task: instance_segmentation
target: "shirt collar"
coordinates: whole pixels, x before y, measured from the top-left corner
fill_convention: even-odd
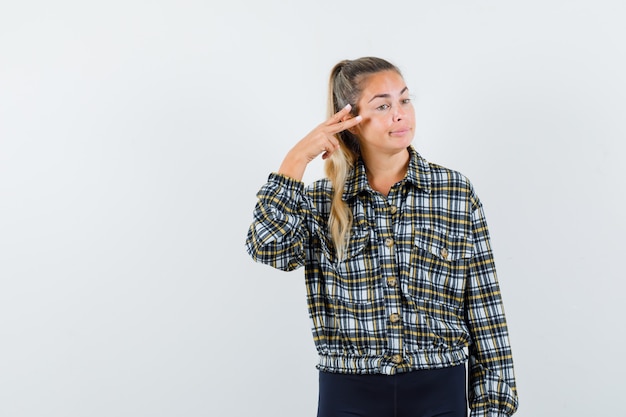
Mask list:
[[[407,172],[403,181],[411,184],[429,194],[430,190],[431,179],[429,163],[419,155],[419,153],[410,145],[408,149],[410,155],[409,166]],[[363,160],[359,158],[355,166],[348,175],[345,186],[343,196],[343,200],[348,200],[363,192],[372,192],[368,182],[365,167]]]

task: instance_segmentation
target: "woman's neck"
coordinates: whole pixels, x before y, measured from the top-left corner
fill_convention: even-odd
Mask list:
[[[371,187],[385,196],[387,196],[392,186],[404,178],[408,168],[410,156],[408,149],[394,154],[371,153],[363,152],[362,156],[366,167],[368,181]]]

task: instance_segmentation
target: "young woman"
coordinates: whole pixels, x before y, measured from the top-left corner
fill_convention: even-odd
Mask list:
[[[459,173],[425,161],[411,145],[416,121],[409,91],[398,68],[381,58],[366,57],[338,63],[332,70],[329,85],[329,119],[311,131],[288,152],[278,172],[270,174],[268,182],[261,188],[246,242],[247,250],[254,260],[288,271],[304,266],[308,305],[314,342],[319,353],[319,394],[318,417],[358,416],[385,417],[467,416],[467,391],[472,417],[509,416],[517,410],[517,396],[507,328],[482,206],[468,179]],[[325,159],[326,177],[305,188],[301,180],[308,163],[320,155]],[[465,364],[469,358],[469,391],[466,387]]]

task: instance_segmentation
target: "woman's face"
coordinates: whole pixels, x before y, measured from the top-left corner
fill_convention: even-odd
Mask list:
[[[365,81],[365,85],[358,103],[359,113],[363,119],[354,129],[353,133],[357,135],[361,146],[364,150],[388,153],[406,149],[412,141],[414,136],[415,120],[414,109],[410,99],[408,90],[402,77],[396,71],[383,71],[369,76]]]

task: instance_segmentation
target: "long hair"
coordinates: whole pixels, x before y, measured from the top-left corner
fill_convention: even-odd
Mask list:
[[[335,135],[339,142],[340,146],[325,163],[325,173],[333,185],[333,194],[328,226],[337,254],[338,259],[345,259],[349,239],[349,234],[353,219],[351,210],[343,199],[344,186],[348,175],[360,156],[360,149],[358,137],[349,131],[345,130]],[[382,71],[394,71],[401,75],[398,68],[384,59],[373,57],[364,57],[354,60],[344,60],[336,64],[331,71],[329,82],[328,103],[328,118],[342,109],[349,103],[352,107],[351,112],[353,116],[359,115],[358,102],[366,81],[369,76]]]

